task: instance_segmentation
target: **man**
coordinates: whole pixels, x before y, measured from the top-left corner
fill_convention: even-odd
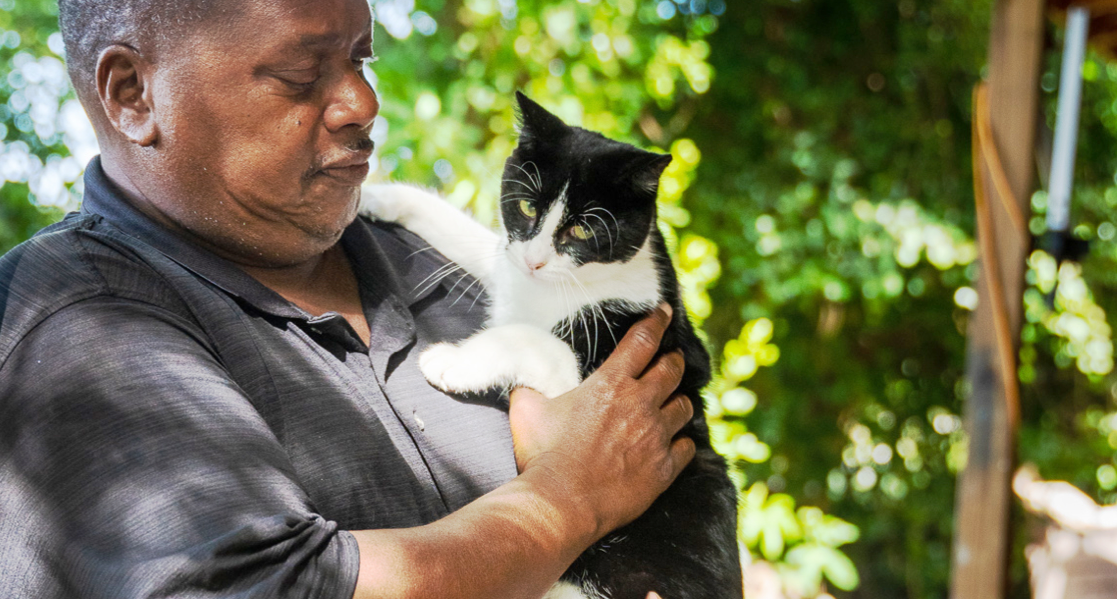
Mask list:
[[[87,167],[84,208],[0,259],[0,597],[540,597],[586,546],[644,511],[694,454],[691,440],[673,436],[690,417],[690,401],[671,395],[681,376],[680,355],[655,356],[668,316],[661,309],[635,327],[606,365],[573,392],[548,402],[527,389],[514,392],[508,414],[492,402],[446,397],[421,381],[414,358],[430,342],[467,337],[481,322],[441,286],[416,294],[417,284],[444,264],[406,231],[353,218],[372,147],[368,135],[379,105],[360,68],[371,53],[371,19],[365,0],[61,0],[60,19],[72,80],[97,132],[102,154]]]

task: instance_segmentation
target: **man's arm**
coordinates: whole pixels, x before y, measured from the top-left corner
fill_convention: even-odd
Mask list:
[[[358,597],[538,597],[580,552],[601,535],[640,514],[667,485],[693,452],[689,440],[670,441],[689,416],[689,401],[664,401],[677,383],[683,364],[678,356],[661,358],[641,376],[644,365],[655,352],[666,317],[644,324],[612,361],[572,393],[549,401],[523,390],[513,400],[512,421],[522,476],[436,523],[410,529],[343,532],[315,511],[277,438],[190,323],[160,308],[133,301],[99,297],[77,303],[52,315],[19,343],[0,369],[0,568],[15,575],[0,577],[1,596],[73,596],[76,592],[116,598],[257,596],[324,599],[350,596],[359,569]]]
[[[510,416],[520,476],[443,519],[428,525],[409,529],[354,532],[362,556],[355,599],[430,597],[446,598],[540,598],[582,551],[608,532],[638,517],[670,483],[695,453],[692,440],[673,437],[693,414],[689,399],[671,395],[682,376],[683,360],[678,353],[655,358],[661,336],[671,317],[660,309],[633,327],[606,363],[574,391],[551,400],[524,388],[513,394]]]
[[[0,367],[0,570],[0,597],[81,597],[212,599],[231,596],[318,599],[349,596],[358,567],[356,541],[318,513],[302,488],[282,444],[206,344],[205,336],[189,321],[157,306],[110,297],[94,297],[56,311],[26,335]]]

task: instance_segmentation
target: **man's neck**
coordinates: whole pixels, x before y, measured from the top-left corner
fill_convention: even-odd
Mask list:
[[[339,243],[313,260],[299,265],[276,268],[267,268],[240,266],[245,272],[289,301],[310,314],[319,315],[328,312],[337,312],[343,316],[366,345],[369,343],[370,332],[363,310],[357,280],[348,258]]]
[[[127,174],[127,168],[117,168],[119,162],[106,155],[101,162],[106,175],[122,191],[126,201],[146,216],[189,242],[229,261],[261,283],[303,310],[313,315],[335,312],[343,316],[367,345],[369,338],[369,328],[363,313],[357,282],[348,258],[338,243],[299,262],[277,266],[261,266],[225,251],[222,244],[209,241],[182,226],[150,200],[133,180]]]

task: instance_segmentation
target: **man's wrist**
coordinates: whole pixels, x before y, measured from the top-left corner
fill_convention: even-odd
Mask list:
[[[612,528],[602,517],[600,510],[591,497],[577,486],[570,483],[568,476],[563,476],[557,468],[541,460],[537,460],[518,477],[519,482],[528,487],[536,507],[556,529],[556,534],[580,547],[578,553],[609,532]]]

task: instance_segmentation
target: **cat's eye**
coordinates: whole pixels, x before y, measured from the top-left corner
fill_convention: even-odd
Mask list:
[[[519,203],[519,207],[522,213],[526,216],[530,218],[535,218],[537,214],[537,210],[533,203],[528,200],[521,200]]]
[[[577,239],[582,240],[586,240],[593,237],[593,230],[584,225],[575,225],[570,230],[571,234]]]

